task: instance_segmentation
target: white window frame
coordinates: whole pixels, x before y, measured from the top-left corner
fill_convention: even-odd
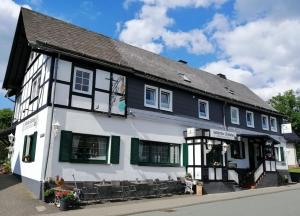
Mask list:
[[[206,100],[198,99],[198,116],[199,118],[209,120],[209,102]],[[201,116],[200,113],[200,103],[205,103],[206,105],[206,116]]]
[[[269,130],[269,119],[267,115],[262,114],[261,117],[261,122],[263,131],[264,130]],[[263,118],[265,117],[267,121],[266,120],[267,125],[265,128],[263,124]]]
[[[39,92],[41,79],[41,74],[37,75],[33,80],[32,78],[31,90],[30,95],[30,99],[31,101],[38,97],[39,96]],[[36,87],[37,88],[33,89],[33,85],[36,81]]]
[[[271,131],[276,132],[278,132],[277,122],[277,118],[276,117],[272,117],[271,115],[270,120],[270,127]],[[272,123],[271,125],[272,121],[272,118],[273,119],[275,123],[275,127],[272,127]]]
[[[158,109],[158,87],[147,85],[145,85],[144,88],[144,106],[146,107]],[[147,104],[146,95],[146,89],[149,88],[155,90],[155,96],[156,94],[155,103],[154,105],[150,104]]]
[[[161,88],[160,89],[160,110],[168,111],[172,112],[173,110],[173,93],[172,91]],[[168,93],[170,96],[170,101],[169,108],[163,107],[161,105],[162,103],[161,98],[162,92]]]
[[[93,71],[91,70],[86,69],[79,67],[74,67],[73,82],[73,86],[72,88],[73,92],[76,92],[84,94],[91,95],[92,93],[93,76]],[[76,78],[76,74],[77,70],[91,74],[90,75],[88,90],[87,92],[85,91],[80,90],[76,89],[75,90]]]
[[[231,106],[230,108],[230,112],[231,122],[233,124],[239,125],[240,124],[239,113],[239,108]],[[232,111],[235,110],[236,110],[237,114],[237,121],[233,121]]]
[[[246,123],[247,127],[255,128],[254,127],[254,113],[252,111],[248,111],[247,109],[246,114]],[[247,114],[251,114],[251,124],[248,124],[247,118]]]

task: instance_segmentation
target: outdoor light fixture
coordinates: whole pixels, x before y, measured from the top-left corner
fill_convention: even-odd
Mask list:
[[[207,149],[206,153],[209,153],[212,149],[214,143],[213,140],[207,140]]]
[[[229,146],[227,143],[223,142],[222,148],[222,152],[224,155],[227,151]]]
[[[271,146],[273,142],[271,141],[273,140],[267,140],[266,143],[267,146]]]
[[[8,139],[11,144],[13,144],[15,139],[15,137],[12,133],[8,135]]]
[[[54,136],[57,136],[61,126],[57,120],[52,126],[53,126]]]

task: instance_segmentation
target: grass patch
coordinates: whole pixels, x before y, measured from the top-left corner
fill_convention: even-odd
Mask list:
[[[295,173],[300,173],[300,167],[298,168],[291,168],[287,171]]]

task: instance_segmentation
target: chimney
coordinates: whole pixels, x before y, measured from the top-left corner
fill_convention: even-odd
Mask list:
[[[221,78],[226,80],[227,78],[225,77],[227,76],[221,73],[220,73],[216,75],[219,76]]]
[[[181,59],[177,61],[183,64],[187,64],[187,61],[181,60]]]

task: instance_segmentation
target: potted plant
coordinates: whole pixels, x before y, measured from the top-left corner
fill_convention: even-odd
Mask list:
[[[75,207],[79,205],[79,200],[74,192],[70,192],[65,196],[63,196],[60,200],[60,210],[65,211],[71,208]]]
[[[48,203],[54,202],[55,197],[55,193],[54,189],[47,189],[44,193],[44,200],[47,204]]]
[[[24,155],[23,161],[26,162],[30,162],[31,160],[31,156],[30,155],[26,155],[25,157]]]

